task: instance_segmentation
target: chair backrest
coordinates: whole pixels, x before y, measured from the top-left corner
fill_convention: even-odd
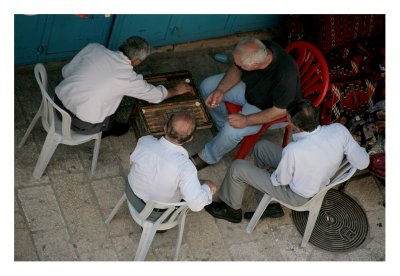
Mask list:
[[[301,81],[301,86],[303,97],[308,99],[313,102],[314,106],[318,106],[323,100],[328,89],[329,81],[329,73],[327,64],[325,59],[321,52],[316,47],[310,43],[305,41],[296,41],[291,43],[286,47],[286,51],[290,53],[295,60],[299,68]]]
[[[332,187],[338,184],[340,184],[348,180],[353,176],[357,169],[358,168],[353,167],[345,157],[342,162],[334,176],[332,178],[329,185],[327,185],[327,187],[328,189],[330,185]]]
[[[42,95],[42,100],[43,108],[41,118],[43,126],[47,132],[56,132],[56,122],[59,121],[55,113],[54,108],[62,115],[62,121],[60,130],[61,134],[64,139],[72,140],[71,135],[71,118],[69,114],[58,106],[55,103],[48,93],[48,81],[47,72],[43,64],[39,63],[34,66],[34,72],[36,80],[40,88]]]
[[[328,191],[330,189],[348,180],[353,176],[357,169],[350,164],[348,160],[344,158],[341,164],[328,185],[319,191],[311,200],[306,203],[306,205],[312,204],[313,201],[322,200],[325,195]]]
[[[179,221],[180,216],[188,211],[188,206],[186,202],[166,203],[159,202],[157,201],[149,200],[141,212],[139,212],[130,204],[128,204],[132,216],[136,223],[143,226],[143,222],[148,219],[150,215],[154,209],[163,209],[165,210],[161,216],[154,222],[160,224],[159,228],[163,228],[168,229],[173,227],[177,225]]]
[[[351,178],[357,170],[357,169],[350,164],[346,158],[344,158],[341,164],[338,169],[334,175],[331,179],[328,185],[327,185],[322,189],[308,201],[304,205],[298,206],[293,206],[289,204],[279,200],[275,199],[275,200],[289,208],[298,211],[307,211],[315,204],[321,204],[327,192],[332,188],[339,184],[343,183]]]

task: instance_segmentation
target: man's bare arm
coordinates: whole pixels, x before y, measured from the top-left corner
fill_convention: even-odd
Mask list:
[[[286,115],[286,109],[283,109],[275,107],[271,107],[263,111],[256,113],[248,115],[244,115],[237,113],[228,115],[227,119],[231,126],[235,127],[236,128],[242,128],[248,126],[254,125],[263,124],[273,121],[282,117]]]
[[[216,90],[219,90],[225,94],[228,91],[240,82],[242,76],[242,72],[236,65],[232,64],[227,71],[217,87]]]

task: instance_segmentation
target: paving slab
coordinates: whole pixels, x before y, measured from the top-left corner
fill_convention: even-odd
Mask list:
[[[55,191],[71,237],[71,241],[76,249],[80,254],[99,249],[109,248],[112,244],[105,223],[104,225],[103,217],[98,208],[97,200],[91,188],[89,180],[86,175],[81,173],[82,174],[68,174],[52,178]]]
[[[28,226],[31,231],[47,230],[65,228],[65,223],[64,221],[52,187],[47,185],[48,186],[44,186],[28,188],[18,190],[18,197],[21,203],[22,208],[25,215],[27,219]]]
[[[68,261],[79,260],[75,252],[74,247],[71,243],[70,237],[66,228],[59,229],[38,231],[32,233],[33,238],[39,257],[41,261]]]
[[[14,261],[37,261],[39,260],[36,249],[33,243],[33,241],[31,236],[31,232],[27,225],[24,215],[22,211],[18,206],[18,204],[15,204],[14,211]],[[13,202],[17,202],[16,198]]]

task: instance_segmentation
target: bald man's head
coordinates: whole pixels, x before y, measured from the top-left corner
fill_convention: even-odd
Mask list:
[[[249,38],[245,38],[238,42],[233,51],[233,55],[236,62],[237,58],[242,66],[248,67],[257,64],[265,62],[268,55],[268,52],[265,45],[261,41],[256,38],[252,37],[247,37]]]
[[[166,136],[171,139],[178,144],[182,144],[186,142],[191,140],[196,129],[196,121],[191,114],[182,112],[171,115],[166,125]]]

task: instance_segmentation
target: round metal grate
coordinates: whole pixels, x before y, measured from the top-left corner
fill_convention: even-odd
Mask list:
[[[364,211],[351,197],[334,189],[330,189],[327,193],[325,197],[313,231],[309,241],[312,244],[322,249],[332,252],[346,252],[356,248],[364,242],[368,232],[368,222]],[[307,211],[302,212],[292,211],[292,215],[294,223],[298,231],[303,235],[307,223],[308,215]]]

